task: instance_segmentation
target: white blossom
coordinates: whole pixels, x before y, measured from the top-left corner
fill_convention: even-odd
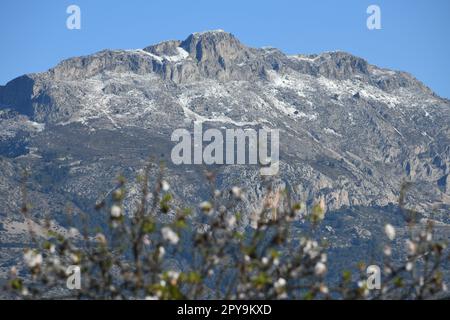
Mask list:
[[[390,224],[386,224],[384,230],[386,235],[391,241],[395,239],[396,233],[396,231],[394,227]]]
[[[12,268],[11,266],[10,273],[11,277],[16,277],[17,275],[17,269],[14,265]]]
[[[167,192],[170,188],[170,187],[169,183],[165,180],[164,179],[161,183],[161,187],[163,191]]]
[[[231,189],[233,195],[237,198],[240,199],[242,196],[242,191],[239,187],[235,186]]]
[[[69,236],[72,237],[76,237],[80,235],[80,234],[79,230],[73,227],[72,226],[69,230]]]
[[[171,279],[171,280],[176,282],[178,279],[180,275],[180,273],[175,271],[171,271],[173,270],[167,272],[168,277]]]
[[[315,265],[314,270],[314,271],[317,276],[321,276],[325,274],[327,270],[325,263],[319,262]]]
[[[111,208],[111,217],[116,218],[120,218],[122,214],[122,209],[117,205],[113,205]]]
[[[250,226],[254,229],[256,229],[258,227],[258,223],[260,219],[260,217],[257,211],[255,211],[250,214]]]
[[[286,280],[283,278],[279,278],[274,284],[275,289],[280,289],[285,287],[286,285]]]
[[[412,262],[408,262],[405,267],[406,271],[411,271],[413,268],[413,264]]]
[[[320,254],[318,250],[318,245],[317,241],[308,239],[305,244],[304,251],[305,253],[309,255],[311,259],[314,259]]]
[[[114,198],[116,199],[120,199],[122,198],[124,194],[122,190],[120,189],[118,189],[114,191],[113,194]]]
[[[31,250],[29,250],[25,252],[24,256],[24,260],[26,264],[29,268],[33,268],[42,264],[43,260],[42,255]]]
[[[200,203],[199,207],[202,211],[206,213],[210,213],[210,212],[212,209],[212,204],[210,202],[206,201],[205,201],[201,203]]]
[[[274,266],[278,266],[280,262],[279,258],[274,258],[273,262]]]
[[[107,242],[105,235],[101,233],[98,233],[95,237],[96,241],[100,243],[101,244],[106,244]]]
[[[235,216],[233,215],[232,215],[228,217],[226,221],[228,228],[231,229],[235,227],[237,220]]]
[[[171,270],[167,273],[169,277],[169,278],[176,279],[178,279],[180,274],[180,273],[176,271]]]
[[[176,245],[179,241],[179,236],[169,227],[165,227],[161,229],[161,232],[164,239],[165,240],[169,241],[172,244]]]
[[[328,294],[329,292],[329,290],[327,286],[323,284],[321,284],[319,288],[320,292],[323,294]]]
[[[80,261],[80,259],[78,255],[73,253],[71,253],[70,256],[71,261],[75,264],[78,264]]]
[[[415,255],[417,251],[417,245],[412,241],[408,239],[407,241],[406,239],[406,244],[407,250],[409,255]]]
[[[28,296],[29,294],[29,290],[25,287],[24,287],[21,292],[21,295],[24,296]]]
[[[158,251],[160,260],[161,259],[164,257],[165,253],[165,248],[163,246],[159,246]]]
[[[220,262],[220,258],[216,255],[214,255],[212,259],[214,265],[218,265]]]

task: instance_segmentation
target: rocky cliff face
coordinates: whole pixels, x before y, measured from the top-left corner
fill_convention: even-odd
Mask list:
[[[379,68],[362,59],[343,52],[288,56],[274,48],[248,48],[232,35],[221,30],[193,34],[183,41],[169,41],[136,50],[107,50],[89,56],[67,59],[45,73],[22,76],[0,88],[0,150],[2,157],[1,194],[8,196],[0,201],[0,213],[5,225],[20,204],[13,201],[18,199],[20,183],[17,173],[20,167],[27,167],[31,171],[30,183],[37,216],[50,212],[56,219],[67,201],[78,210],[89,212],[94,202],[114,186],[114,177],[121,171],[131,180],[130,208],[137,193],[134,183],[137,169],[141,168],[150,155],[164,158],[168,166],[168,179],[179,199],[195,202],[205,198],[207,192],[202,181],[203,166],[173,166],[170,160],[171,134],[176,127],[192,130],[193,121],[203,121],[205,126],[220,128],[249,128],[266,127],[280,129],[280,174],[273,179],[279,186],[287,187],[300,199],[310,204],[322,198],[330,213],[353,208],[376,208],[392,206],[397,202],[401,183],[406,180],[413,183],[408,200],[409,204],[426,215],[436,209],[438,220],[448,222],[450,153],[450,102],[434,94],[431,90],[407,73]],[[215,166],[221,186],[240,185],[246,190],[248,207],[257,206],[264,188],[256,166]]]

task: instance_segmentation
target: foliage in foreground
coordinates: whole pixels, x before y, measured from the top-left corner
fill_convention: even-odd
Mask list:
[[[361,264],[358,272],[343,271],[340,282],[333,285],[327,283],[327,243],[314,237],[314,230],[324,217],[324,208],[320,202],[308,210],[306,223],[310,224],[311,232],[300,237],[293,236],[294,224],[305,204],[292,202],[286,192],[268,191],[260,211],[247,213],[251,220],[251,227],[240,227],[243,214],[238,212],[239,202],[245,195],[237,186],[226,192],[215,190],[215,176],[207,172],[207,179],[211,187],[211,199],[200,204],[196,212],[174,206],[169,184],[163,178],[162,169],[158,178],[150,184],[150,165],[139,179],[142,184],[141,199],[134,212],[125,214],[124,201],[126,194],[126,182],[122,177],[110,197],[95,207],[106,215],[105,227],[93,231],[85,220],[81,229],[72,227],[67,235],[52,231],[50,221],[41,227],[47,230],[47,237],[38,237],[30,227],[34,247],[24,251],[24,261],[29,271],[29,277],[23,278],[18,275],[17,268],[12,268],[7,290],[18,297],[27,299],[46,298],[109,299],[343,299],[419,299],[432,298],[446,290],[442,269],[446,259],[446,244],[433,240],[433,227],[430,222],[421,232],[411,232],[418,227],[410,222],[410,238],[405,242],[406,258],[403,263],[394,263],[391,258],[392,250],[389,244],[395,237],[396,230],[390,225],[385,226],[387,244],[384,249],[383,278],[380,290],[369,290],[365,265]],[[79,266],[81,271],[81,287],[78,291],[65,289],[70,265]],[[22,212],[30,220],[28,206],[24,205]],[[160,219],[170,215],[173,219]]]

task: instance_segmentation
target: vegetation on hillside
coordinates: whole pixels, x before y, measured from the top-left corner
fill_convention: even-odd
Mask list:
[[[226,190],[215,190],[215,176],[208,172],[205,177],[211,188],[211,198],[195,206],[195,210],[178,207],[174,203],[169,184],[165,181],[162,167],[157,178],[149,177],[150,165],[139,178],[141,185],[140,200],[134,212],[126,212],[124,202],[127,192],[127,184],[124,178],[119,178],[115,189],[108,198],[96,205],[97,213],[106,217],[103,225],[93,229],[86,217],[77,229],[74,222],[67,235],[53,231],[50,220],[40,227],[47,231],[46,236],[36,235],[31,227],[30,232],[34,245],[24,251],[24,262],[29,271],[26,277],[19,276],[20,266],[12,268],[6,289],[16,297],[27,299],[45,298],[94,299],[417,299],[434,298],[446,291],[442,268],[448,259],[446,244],[433,238],[433,225],[431,221],[419,231],[414,219],[409,219],[410,237],[405,243],[405,260],[401,263],[393,262],[391,242],[396,236],[396,229],[390,225],[385,225],[386,239],[383,256],[381,288],[371,290],[365,265],[361,263],[357,270],[343,270],[338,283],[327,283],[327,241],[315,238],[315,230],[324,218],[325,212],[321,202],[308,209],[305,223],[309,225],[309,231],[299,237],[292,228],[304,204],[292,201],[288,192],[269,190],[259,212],[239,212],[243,207],[238,205],[246,193],[237,187]],[[66,286],[69,276],[68,266],[79,266],[81,273],[81,289],[69,290]],[[24,190],[23,214],[28,219],[32,219]],[[240,222],[244,215],[250,217],[250,226],[243,228]],[[415,214],[405,209],[405,215]]]

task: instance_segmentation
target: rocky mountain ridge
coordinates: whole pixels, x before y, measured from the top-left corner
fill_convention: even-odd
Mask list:
[[[208,191],[204,184],[203,169],[216,171],[220,189],[240,185],[246,192],[245,206],[257,208],[266,187],[255,166],[175,166],[170,161],[171,135],[176,128],[192,129],[194,121],[202,121],[206,127],[224,128],[275,128],[280,130],[280,174],[272,179],[279,188],[288,188],[300,200],[310,205],[319,199],[323,199],[330,214],[357,208],[388,208],[396,205],[402,182],[412,182],[407,203],[425,216],[447,223],[450,203],[450,104],[408,73],[382,69],[346,52],[331,52],[314,55],[287,55],[274,48],[249,48],[228,32],[218,30],[192,34],[184,40],[168,41],[135,50],[105,50],[88,56],[66,59],[47,72],[22,76],[0,87],[0,143],[1,165],[0,193],[8,196],[0,198],[0,212],[4,226],[9,225],[20,206],[20,168],[26,167],[31,173],[29,185],[36,218],[48,213],[57,219],[68,203],[79,212],[92,212],[92,204],[114,187],[114,178],[121,172],[130,180],[129,209],[138,195],[136,175],[150,155],[167,163],[167,178],[178,200],[195,204],[207,197]],[[367,220],[355,222],[359,231],[348,238],[359,237],[361,228],[370,229]],[[387,212],[383,219],[394,219]]]

